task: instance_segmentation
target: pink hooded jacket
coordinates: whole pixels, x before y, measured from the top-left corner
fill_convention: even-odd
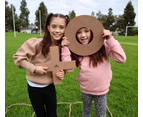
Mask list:
[[[110,82],[112,78],[112,72],[110,62],[108,58],[108,60],[104,60],[104,62],[97,65],[97,67],[89,66],[89,60],[90,62],[89,56],[84,56],[80,64],[80,70],[77,76],[77,80],[80,86],[80,88],[83,93],[95,95],[101,95],[105,94],[109,91],[110,83]],[[104,42],[106,52],[108,56],[109,56],[115,61],[119,63],[124,63],[126,60],[126,56],[124,51],[118,41],[116,40],[112,37]],[[70,61],[71,59],[70,52],[68,48],[67,47],[63,47],[62,50],[62,61]],[[72,70],[66,71],[69,72],[74,71]]]

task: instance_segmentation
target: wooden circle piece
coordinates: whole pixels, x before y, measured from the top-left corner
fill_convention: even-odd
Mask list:
[[[70,42],[69,47],[70,50],[74,53],[78,55],[85,56],[93,54],[96,52],[102,47],[104,40],[101,36],[103,32],[103,28],[104,30],[102,23],[94,17],[92,16],[84,15],[80,15],[82,16],[78,16],[72,19],[67,26],[65,32],[65,37],[67,37],[69,42]],[[89,44],[83,45],[78,42],[76,38],[76,32],[81,28],[83,27],[86,27],[90,29],[91,30],[93,34],[93,38],[91,42]]]

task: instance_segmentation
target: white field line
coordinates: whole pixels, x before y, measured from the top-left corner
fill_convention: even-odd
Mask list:
[[[130,43],[122,42],[118,42],[122,44],[133,45],[137,45],[138,47],[138,44],[136,43]]]

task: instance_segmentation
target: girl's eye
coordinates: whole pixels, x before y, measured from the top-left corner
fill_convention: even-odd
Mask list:
[[[89,30],[85,30],[85,32],[89,32]]]
[[[60,29],[64,29],[64,26],[60,26]]]
[[[78,34],[82,33],[78,31],[77,34]]]
[[[52,25],[52,28],[56,28],[56,25]]]

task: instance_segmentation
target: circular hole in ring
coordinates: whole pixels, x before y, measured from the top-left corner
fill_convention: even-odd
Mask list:
[[[79,40],[77,36],[77,34],[82,33],[82,31],[86,34],[86,32],[87,34],[89,30],[90,32],[90,39],[88,43],[87,44],[87,45],[92,42],[94,34],[93,36],[93,34],[92,30],[90,28],[86,27],[82,27],[78,29],[75,35],[76,39],[79,44],[83,45]],[[82,30],[82,29],[83,29],[84,30]]]

